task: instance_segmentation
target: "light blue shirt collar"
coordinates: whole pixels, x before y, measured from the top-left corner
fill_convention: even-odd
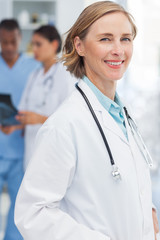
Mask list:
[[[120,99],[117,93],[116,92],[114,101],[109,98],[102,93],[86,76],[85,77],[84,75],[83,80],[91,89],[94,93],[98,99],[99,101],[108,112],[110,111],[110,108],[112,108],[112,105],[115,109],[120,110],[118,109],[122,110],[124,106],[120,100]]]
[[[83,78],[83,80],[91,89],[96,96],[99,101],[102,105],[109,113],[117,123],[127,138],[127,135],[124,118],[123,113],[123,108],[124,106],[119,97],[117,93],[115,95],[114,101],[109,98],[102,93],[85,75]]]

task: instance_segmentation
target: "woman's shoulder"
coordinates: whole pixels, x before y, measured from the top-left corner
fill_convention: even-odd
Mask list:
[[[39,130],[38,133],[38,137],[39,135],[41,139],[41,136],[48,135],[46,136],[51,135],[57,133],[60,138],[60,134],[73,135],[70,133],[74,130],[72,129],[75,128],[77,120],[80,118],[81,112],[81,106],[78,102],[77,99],[77,95],[76,91],[73,91],[73,92],[61,105],[45,122]]]
[[[43,69],[42,65],[39,65],[36,67],[35,68],[30,74],[29,78],[31,79],[36,78]]]
[[[57,68],[61,70],[66,70],[66,68],[61,61],[57,61],[56,65],[57,63]]]
[[[84,111],[86,111],[85,105],[83,104],[83,100],[84,99],[80,98],[78,91],[75,89],[71,94],[70,96],[66,98],[66,99],[54,113],[47,119],[46,124],[49,125],[58,125],[63,124],[61,125],[69,124],[72,122],[74,122],[82,116]]]

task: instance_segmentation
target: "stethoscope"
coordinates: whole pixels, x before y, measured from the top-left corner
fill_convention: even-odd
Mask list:
[[[38,84],[42,85],[43,93],[41,97],[42,100],[36,104],[36,107],[40,108],[46,105],[47,97],[48,99],[48,94],[53,87],[54,81],[54,76],[58,68],[58,64],[56,62],[54,69],[54,70],[51,75],[48,76],[44,78],[42,83],[37,82],[39,83]],[[28,89],[28,94],[29,92],[30,94],[32,87],[33,89],[33,85],[34,83],[37,87],[38,86],[36,81],[35,83],[34,80],[35,79],[37,79],[38,82],[37,75],[39,71],[39,69],[37,69],[37,72],[36,70],[32,77],[33,81],[30,85]],[[29,94],[28,95],[26,98],[26,103],[28,103],[29,99]],[[40,96],[40,93],[39,94]]]
[[[102,128],[96,115],[87,97],[83,91],[78,85],[78,83],[75,85],[77,89],[81,94],[85,101],[96,123],[101,135],[108,153],[109,155],[111,165],[113,169],[111,173],[114,179],[116,180],[120,180],[121,178],[121,174],[116,164],[115,163],[112,153],[107,140],[104,133]],[[137,145],[147,164],[151,167],[153,166],[153,162],[151,157],[147,149],[141,136],[139,132],[136,124],[129,114],[126,108],[127,107],[123,107],[125,115],[131,130],[133,136]]]

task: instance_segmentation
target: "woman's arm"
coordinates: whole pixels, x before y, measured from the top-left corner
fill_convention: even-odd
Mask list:
[[[57,124],[54,128],[54,122],[52,127],[49,129],[45,124],[38,134],[38,138],[36,144],[37,145],[33,156],[30,161],[17,198],[15,210],[15,221],[24,239],[35,240],[35,239],[42,240],[46,239],[49,240],[57,239],[62,240],[109,240],[110,238],[100,232],[91,229],[87,226],[80,224],[70,215],[60,209],[61,200],[65,197],[66,192],[71,185],[75,173],[76,165],[76,151],[72,137],[68,134],[66,134],[66,128],[61,125],[62,129],[57,129]]]
[[[0,126],[0,129],[3,133],[8,135],[12,133],[17,130],[24,129],[24,125],[13,125],[11,126]]]
[[[155,240],[157,239],[156,236],[156,235],[159,231],[159,227],[157,215],[156,211],[153,207],[152,209],[152,213],[154,228],[155,236]]]
[[[18,116],[17,114],[16,118],[20,123],[24,125],[31,124],[31,125],[34,124],[42,124],[47,120],[48,116],[46,116],[30,111],[19,111]]]
[[[5,126],[0,126],[0,129],[3,133],[8,135],[12,133],[17,130],[22,129],[24,129],[25,125],[29,124],[33,125],[34,124],[42,124],[47,120],[48,116],[41,115],[34,112],[26,111],[20,111],[18,115],[16,117],[16,121],[17,119],[20,123],[19,125]]]

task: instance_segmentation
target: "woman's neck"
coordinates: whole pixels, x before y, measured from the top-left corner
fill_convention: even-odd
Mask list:
[[[49,59],[44,62],[43,61],[44,73],[45,73],[49,70],[51,66],[57,62],[56,59],[57,58],[51,58],[53,59]]]
[[[114,101],[116,89],[116,82],[109,82],[109,81],[106,83],[98,83],[96,87],[106,96],[112,100]],[[96,83],[95,84],[96,86]]]
[[[96,79],[98,78],[93,78],[88,75],[89,76],[87,76],[90,81],[106,96],[112,100],[114,101],[116,89],[117,81],[105,81],[105,78],[103,81],[99,80]]]

